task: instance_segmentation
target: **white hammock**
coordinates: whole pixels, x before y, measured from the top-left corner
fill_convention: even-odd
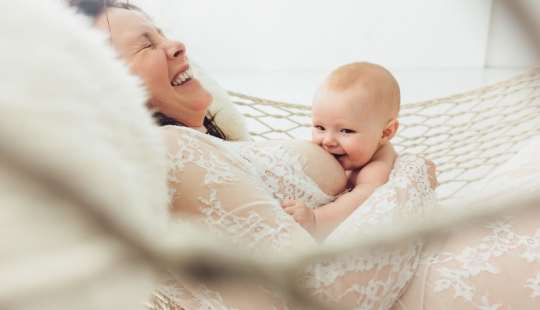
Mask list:
[[[398,152],[407,152],[418,154],[435,162],[437,166],[437,177],[439,181],[438,195],[441,202],[456,194],[468,185],[485,177],[489,172],[515,154],[523,143],[540,134],[540,68],[536,68],[499,83],[468,92],[448,97],[411,104],[402,105],[399,118],[400,128],[396,136],[392,141]],[[251,136],[256,139],[294,138],[299,131],[311,127],[311,115],[309,106],[278,102],[244,95],[239,93],[229,92],[234,102],[247,119]]]

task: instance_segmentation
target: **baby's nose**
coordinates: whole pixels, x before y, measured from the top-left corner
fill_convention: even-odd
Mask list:
[[[332,134],[326,134],[322,142],[324,145],[329,146],[333,146],[337,145],[337,141],[336,140]]]

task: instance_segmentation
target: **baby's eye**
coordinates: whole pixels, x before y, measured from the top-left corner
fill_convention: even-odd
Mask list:
[[[350,133],[355,133],[355,131],[353,130],[347,129],[343,129],[340,131],[347,134]]]
[[[318,125],[314,125],[313,127],[319,130],[323,131],[326,129],[322,126]]]

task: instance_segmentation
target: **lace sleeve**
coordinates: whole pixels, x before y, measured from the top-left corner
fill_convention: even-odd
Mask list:
[[[165,129],[169,146],[170,171],[169,176],[171,194],[173,198],[172,212],[182,215],[189,214],[194,215],[193,222],[204,226],[222,239],[232,242],[241,248],[260,255],[274,255],[316,246],[316,241],[288,215],[283,210],[265,183],[261,170],[240,155],[229,143],[202,135],[192,130],[171,127]],[[311,263],[306,269],[303,284],[311,292],[325,302],[350,305],[359,308],[370,308],[374,305],[390,305],[409,280],[416,265],[418,251],[422,244],[419,240],[395,249],[383,249],[368,253],[359,253]],[[399,158],[389,183],[380,189],[328,238],[327,243],[338,243],[350,237],[377,233],[380,224],[392,225],[425,213],[433,199],[426,172],[427,168],[420,159],[413,156]],[[244,297],[242,306],[236,301],[240,298],[233,293],[215,287],[211,288],[202,283],[182,283],[182,278],[162,286],[162,291],[180,304],[195,308],[202,307],[226,309],[231,306],[240,309],[287,308],[286,302],[261,286],[258,293],[266,294],[265,304],[254,299],[252,306],[246,306],[246,292],[236,292]]]

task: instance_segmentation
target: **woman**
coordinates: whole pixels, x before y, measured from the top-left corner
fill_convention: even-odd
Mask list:
[[[149,106],[177,124],[182,124],[188,127],[164,127],[164,132],[169,149],[170,169],[169,177],[173,200],[173,213],[194,215],[193,221],[209,229],[218,236],[254,253],[268,256],[317,245],[315,241],[280,208],[279,199],[298,199],[314,206],[324,203],[343,190],[345,181],[344,174],[338,163],[324,151],[308,142],[290,141],[233,144],[202,134],[210,130],[204,120],[211,97],[191,74],[185,48],[182,43],[165,38],[150,22],[135,11],[133,6],[116,4],[110,1],[99,1],[97,6],[88,5],[93,1],[77,1],[78,6],[85,12],[95,17],[94,25],[109,34],[113,45],[135,73],[143,78],[150,94]],[[457,282],[448,281],[438,286],[439,279],[426,271],[449,262],[434,242],[423,250],[424,241],[414,240],[392,248],[386,248],[312,262],[300,273],[301,279],[298,284],[329,305],[340,305],[348,308],[385,309],[398,306],[418,308],[422,303],[440,298],[434,294],[443,291],[443,298],[454,299],[448,288]],[[389,183],[378,189],[370,199],[331,234],[324,243],[337,244],[348,238],[373,235],[387,228],[427,219],[433,208],[434,198],[424,161],[409,155],[398,158]],[[284,298],[263,287],[233,287],[191,282],[170,276],[161,290],[186,309],[235,307],[240,309],[289,308]],[[490,301],[493,296],[483,296],[471,303],[464,302],[465,306],[481,307],[497,306]],[[422,257],[422,276],[416,269]],[[457,299],[453,301],[457,308],[462,306]],[[435,302],[433,307],[449,305]],[[425,287],[432,290],[425,295]]]
[[[152,96],[148,103],[149,107],[157,111],[154,115],[161,125],[175,125],[186,126],[212,135],[223,139],[227,139],[226,135],[216,126],[211,115],[206,112],[212,101],[212,97],[193,76],[185,51],[185,47],[182,42],[166,39],[160,29],[156,28],[146,20],[137,22],[131,20],[121,11],[113,12],[114,17],[107,19],[106,15],[101,14],[105,7],[115,7],[140,14],[147,18],[139,8],[133,5],[106,0],[82,1],[70,1],[70,5],[76,6],[78,11],[95,18],[96,16],[95,26],[107,33],[111,31],[122,31],[117,40],[116,36],[110,40],[120,55],[129,65],[133,73],[142,77],[149,92]],[[122,26],[126,19],[130,22],[135,22],[132,27],[126,28]],[[143,31],[136,33],[123,32],[124,30]]]

